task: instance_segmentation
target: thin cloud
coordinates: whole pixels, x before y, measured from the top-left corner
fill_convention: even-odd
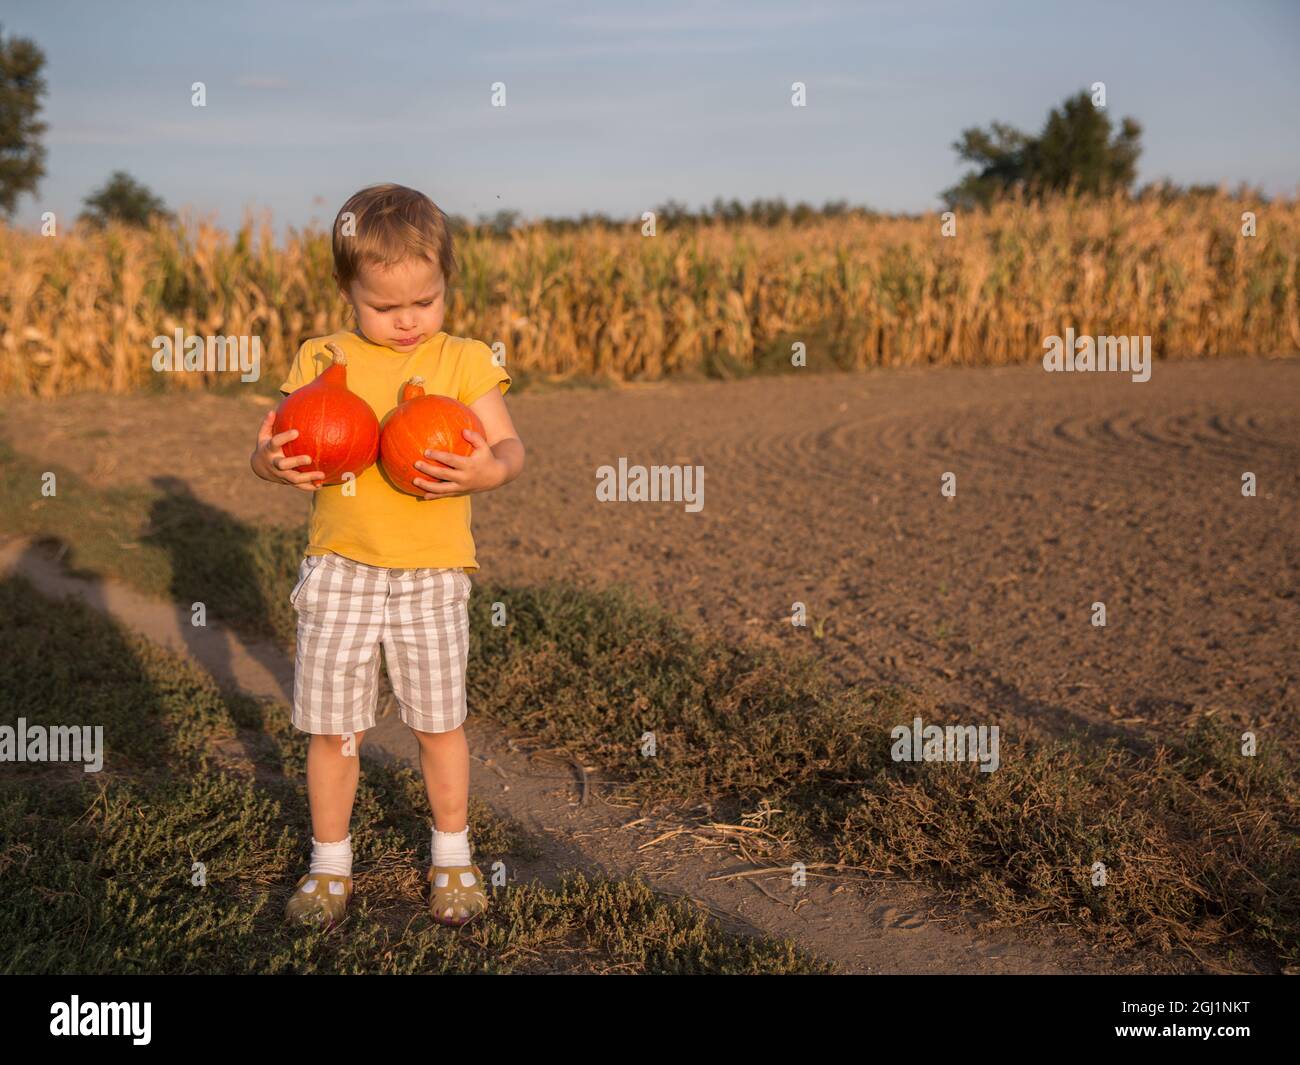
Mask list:
[[[598,30],[620,33],[661,34],[715,30],[729,34],[740,32],[781,30],[796,26],[812,25],[825,21],[834,15],[834,11],[811,5],[788,5],[784,3],[768,9],[747,6],[740,15],[733,9],[722,10],[692,5],[673,11],[633,9],[617,11],[584,12],[558,19],[559,23],[575,29]]]
[[[236,87],[260,90],[277,90],[289,87],[289,80],[283,76],[269,75],[243,75],[236,78],[234,83]]]

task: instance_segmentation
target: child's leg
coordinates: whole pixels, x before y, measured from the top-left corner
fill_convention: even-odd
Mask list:
[[[385,658],[403,722],[411,728],[419,743],[422,772],[434,820],[431,842],[430,909],[436,921],[457,926],[486,911],[488,903],[481,872],[471,861],[467,822],[469,774],[469,752],[463,726],[467,716],[466,671],[469,636],[468,602],[473,586],[468,574],[457,568],[427,568],[395,572],[390,580],[384,638]]]
[[[434,818],[431,846],[431,865],[428,876],[431,887],[430,908],[435,920],[451,926],[461,925],[484,912],[488,904],[481,871],[472,862],[472,852],[468,841],[467,811],[469,760],[463,725],[447,732],[425,732],[412,729],[420,744],[421,767]]]
[[[348,835],[351,814],[359,779],[359,751],[365,730],[339,736],[318,734],[310,736],[307,757],[307,785],[313,838],[323,843],[342,841]]]
[[[458,568],[427,568],[395,572],[390,580],[383,639],[387,666],[401,717],[419,741],[422,772],[437,831],[462,833],[466,827],[469,775],[469,754],[463,726],[467,716],[466,669],[469,638],[468,600],[473,587],[469,576]]]
[[[469,755],[463,725],[448,732],[433,733],[411,729],[419,742],[421,768],[436,828],[443,832],[460,832],[466,829],[469,779]]]
[[[359,776],[359,748],[364,731],[374,725],[378,680],[379,648],[383,627],[387,572],[335,554],[305,558],[291,601],[298,616],[294,689],[293,725],[310,734],[307,761],[307,784],[315,840],[334,843],[346,837]]]
[[[312,822],[312,855],[308,873],[300,879],[285,908],[286,918],[292,922],[307,921],[329,927],[341,920],[352,891],[352,846],[348,826],[359,777],[359,750],[363,731],[343,734],[313,734],[309,737],[307,760],[307,783]]]
[[[298,615],[293,714],[293,725],[308,733],[307,782],[312,825],[311,865],[285,907],[288,920],[322,920],[329,926],[341,919],[352,891],[352,844],[348,828],[359,778],[359,751],[364,732],[374,724],[378,674],[379,642],[383,626],[386,572],[333,553],[306,559],[300,568],[300,580],[289,598]]]

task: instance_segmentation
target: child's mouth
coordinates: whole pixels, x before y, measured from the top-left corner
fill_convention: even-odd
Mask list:
[[[408,346],[414,343],[420,339],[419,335],[401,338],[396,338],[394,342],[399,345],[404,346]]]

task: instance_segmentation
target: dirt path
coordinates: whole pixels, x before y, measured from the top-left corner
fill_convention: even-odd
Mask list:
[[[1296,531],[1300,523],[1300,361],[1158,363],[1148,384],[1109,375],[1046,375],[1039,368],[907,370],[526,395],[508,400],[529,456],[524,478],[474,502],[474,530],[484,574],[508,583],[568,578],[600,585],[616,579],[728,638],[747,636],[781,648],[816,649],[845,683],[897,682],[924,691],[963,724],[992,720],[1041,736],[1081,727],[1142,739],[1179,736],[1190,717],[1208,708],[1247,723],[1267,740],[1297,745],[1295,664],[1300,658]],[[741,924],[798,939],[854,972],[1118,971],[1119,963],[1090,961],[1065,940],[989,934],[924,919],[925,895],[893,886],[868,890],[818,881],[796,910],[747,882],[705,879],[739,865],[725,848],[699,853],[684,839],[637,851],[678,822],[644,821],[592,798],[575,807],[571,772],[511,749],[511,740],[480,721],[471,739],[475,755],[503,771],[475,762],[475,791],[555,842],[545,865],[641,869],[665,890],[689,894]],[[199,499],[248,521],[302,522],[307,498],[254,480],[245,462],[262,409],[253,400],[197,395],[171,398],[79,396],[44,404],[0,403],[5,435],[18,448],[118,484],[179,476]],[[594,470],[622,457],[631,463],[704,465],[705,509],[693,514],[672,503],[598,503]],[[277,671],[266,648],[250,653],[259,668],[244,674],[229,646],[212,659],[251,691]],[[373,737],[395,756],[413,756],[413,744],[394,718]],[[827,624],[824,641],[788,623],[796,599]],[[134,625],[159,604],[138,603],[121,615]],[[957,474],[956,499],[939,495],[944,471]],[[1106,603],[1108,626],[1090,625],[1092,602]],[[1241,475],[1257,475],[1258,497],[1242,498]],[[19,551],[24,573],[41,564]]]

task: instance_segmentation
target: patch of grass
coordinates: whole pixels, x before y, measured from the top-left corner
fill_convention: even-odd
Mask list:
[[[597,592],[553,586],[510,588],[480,584],[471,600],[474,638],[470,705],[609,770],[630,798],[649,803],[719,803],[732,812],[775,809],[767,830],[788,844],[784,858],[835,862],[932,883],[954,901],[986,903],[1005,922],[1051,917],[1095,934],[1116,947],[1198,948],[1245,940],[1289,964],[1300,960],[1300,849],[1295,820],[1300,790],[1283,752],[1266,744],[1255,758],[1235,754],[1233,730],[1204,717],[1191,735],[1148,756],[1078,738],[1042,746],[1002,740],[1000,769],[985,774],[970,763],[905,763],[892,760],[890,731],[919,713],[926,721],[943,721],[944,713],[894,689],[846,689],[830,683],[814,658],[731,647],[692,631],[618,586]],[[506,626],[491,626],[492,602],[506,604]],[[644,734],[654,735],[656,756],[641,755]],[[1097,862],[1106,870],[1106,886],[1093,886]]]
[[[4,532],[43,541],[50,552],[63,552],[62,562],[72,573],[87,577],[110,576],[132,584],[146,594],[184,604],[203,601],[209,614],[251,636],[276,640],[283,647],[292,648],[297,621],[288,599],[304,546],[301,529],[250,525],[196,498],[180,479],[156,487],[99,488],[68,468],[42,466],[0,440],[0,507]],[[42,475],[48,470],[56,474],[56,496],[41,495]]]
[[[5,678],[3,724],[101,725],[104,737],[104,770],[94,774],[68,763],[6,763],[0,769],[0,967],[6,973],[504,973],[550,971],[657,973],[787,973],[828,971],[826,966],[798,954],[792,943],[732,936],[686,902],[666,902],[643,883],[568,876],[554,889],[535,883],[492,889],[493,905],[483,917],[459,931],[438,926],[427,913],[423,867],[428,845],[428,805],[418,773],[364,758],[353,821],[356,891],[343,926],[326,933],[283,925],[283,905],[306,863],[310,827],[303,778],[306,742],[287,722],[287,708],[222,693],[205,673],[118,627],[78,601],[49,602],[21,578],[0,582],[0,613],[7,637],[0,644],[0,677]],[[474,800],[469,813],[477,859],[489,877],[495,861],[507,869],[537,852],[523,831]],[[237,765],[221,755],[222,741],[233,739],[256,756]]]

